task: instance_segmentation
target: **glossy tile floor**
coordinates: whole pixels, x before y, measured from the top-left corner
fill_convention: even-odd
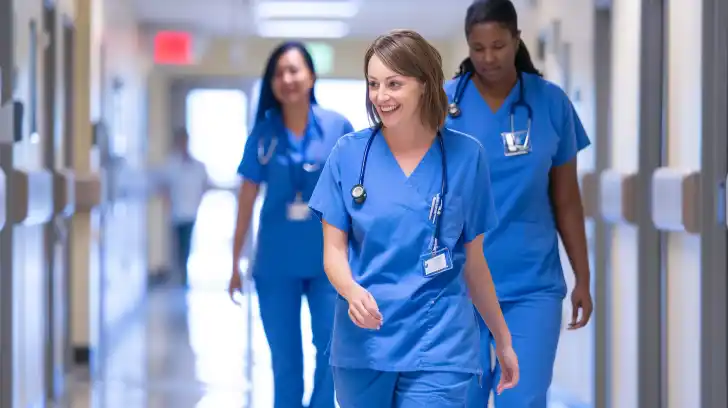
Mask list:
[[[115,349],[106,360],[104,378],[93,382],[77,380],[72,384],[68,404],[69,408],[213,408],[272,407],[272,379],[268,346],[262,330],[253,294],[251,298],[252,324],[248,324],[247,305],[234,306],[222,290],[193,289],[188,292],[177,289],[163,288],[151,293],[145,309],[116,343]],[[312,378],[315,352],[312,346],[305,347],[307,379]],[[310,329],[304,337],[305,344],[310,344]],[[247,363],[252,356],[252,364]]]

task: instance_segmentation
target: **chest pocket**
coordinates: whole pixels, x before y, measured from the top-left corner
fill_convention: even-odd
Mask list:
[[[424,243],[426,237],[423,233],[427,226],[424,206],[418,211],[412,208],[411,204],[400,197],[379,189],[377,185],[371,185],[365,203],[361,205],[355,204],[348,194],[344,197],[347,201],[352,221],[352,230],[355,241],[375,252],[384,252],[390,250],[394,243],[414,243],[419,241]]]
[[[558,148],[559,138],[548,117],[548,113],[540,113],[534,112],[534,122],[532,126],[530,135],[531,151],[526,154],[511,156],[505,156],[505,150],[500,132],[489,132],[484,142],[490,161],[491,182],[495,191],[497,205],[502,205],[509,200],[527,198],[522,194],[529,194],[533,192],[540,191],[548,184],[548,179],[554,157]],[[505,130],[505,125],[501,126]]]
[[[303,189],[304,195],[309,195],[317,182],[329,153],[332,147],[331,144],[320,138],[315,138],[308,142],[305,158],[305,163],[301,169],[301,161],[303,156],[299,151],[291,152],[286,151],[287,146],[283,145],[277,147],[275,154],[264,169],[268,183],[271,185],[280,184],[292,190],[294,184],[299,186]],[[294,168],[290,169],[292,163]]]
[[[446,246],[453,249],[462,235],[464,230],[465,218],[465,212],[463,206],[463,199],[459,196],[447,194],[445,201],[445,205],[441,217],[439,238],[441,247]]]

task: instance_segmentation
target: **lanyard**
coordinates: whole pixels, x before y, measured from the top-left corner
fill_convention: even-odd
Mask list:
[[[292,157],[294,153],[290,139],[293,133],[286,129],[285,140],[285,156],[287,161],[290,179],[296,199],[300,201],[304,185],[304,166],[306,166],[307,152],[310,139],[309,134],[309,129],[306,129],[301,142],[300,161],[298,164]]]

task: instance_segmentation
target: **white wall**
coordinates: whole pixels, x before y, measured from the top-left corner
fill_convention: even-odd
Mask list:
[[[670,0],[668,7],[667,39],[669,43],[668,50],[668,115],[667,126],[668,148],[668,166],[693,171],[701,169],[702,108],[702,2],[691,0]],[[700,406],[701,363],[700,337],[701,323],[700,237],[683,233],[669,233],[668,238],[667,288],[668,304],[667,316],[668,378],[671,385],[668,389],[669,408]]]
[[[639,132],[640,30],[641,6],[640,1],[628,0],[615,0],[613,4],[612,87],[611,167],[619,172],[631,173],[638,171]],[[615,407],[626,408],[637,408],[637,363],[638,359],[637,344],[637,312],[638,307],[637,290],[637,230],[631,226],[617,226],[613,229],[611,262],[612,266],[610,280],[613,297],[610,302],[613,308],[610,312],[611,320],[609,324],[612,330],[609,341],[613,348],[609,354],[615,357],[612,363],[611,394]]]
[[[538,43],[539,37],[547,38],[546,54],[544,60],[536,60],[536,65],[544,74],[545,78],[561,86],[568,94],[578,113],[594,145],[596,111],[595,110],[594,49],[594,10],[592,1],[542,0],[534,7],[523,1],[519,10],[519,23],[522,28],[522,36],[533,58],[537,59]],[[553,392],[569,400],[587,404],[593,403],[593,380],[594,324],[577,331],[566,331],[566,324],[571,318],[571,304],[569,296],[565,300],[562,318],[564,322],[554,371]],[[595,163],[595,149],[591,147],[578,154],[578,169],[588,171],[593,170]],[[561,245],[561,257],[569,294],[573,288],[575,280],[567,255]],[[570,58],[566,61],[561,58],[566,43],[570,45]],[[560,35],[555,35],[554,22],[560,23]],[[570,89],[566,89],[567,75],[569,76]]]
[[[106,51],[106,91],[102,107],[112,135],[125,146],[123,157],[129,167],[136,168],[144,165],[146,145],[146,90],[147,74],[150,64],[143,54],[141,37],[130,6],[126,3],[117,1],[106,5],[103,38]],[[106,246],[106,281],[104,294],[105,310],[104,322],[112,332],[120,321],[142,303],[146,289],[147,278],[146,267],[146,198],[133,196],[128,199],[117,200],[108,212],[108,224],[105,232]],[[115,91],[111,90],[112,81],[119,81],[121,87]]]

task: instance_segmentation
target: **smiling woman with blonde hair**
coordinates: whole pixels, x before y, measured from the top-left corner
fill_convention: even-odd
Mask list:
[[[342,408],[373,406],[379,408],[464,407],[469,381],[483,372],[479,360],[478,326],[472,311],[473,302],[498,340],[497,354],[503,368],[500,390],[512,387],[518,382],[518,364],[498,302],[482,247],[483,233],[496,224],[485,152],[476,139],[443,127],[447,111],[447,98],[443,90],[442,60],[438,51],[416,32],[398,29],[376,39],[365,54],[364,73],[368,82],[367,108],[374,127],[346,135],[339,140],[328,159],[308,205],[322,219],[324,236],[324,265],[327,276],[338,293],[330,351],[338,402]]]

